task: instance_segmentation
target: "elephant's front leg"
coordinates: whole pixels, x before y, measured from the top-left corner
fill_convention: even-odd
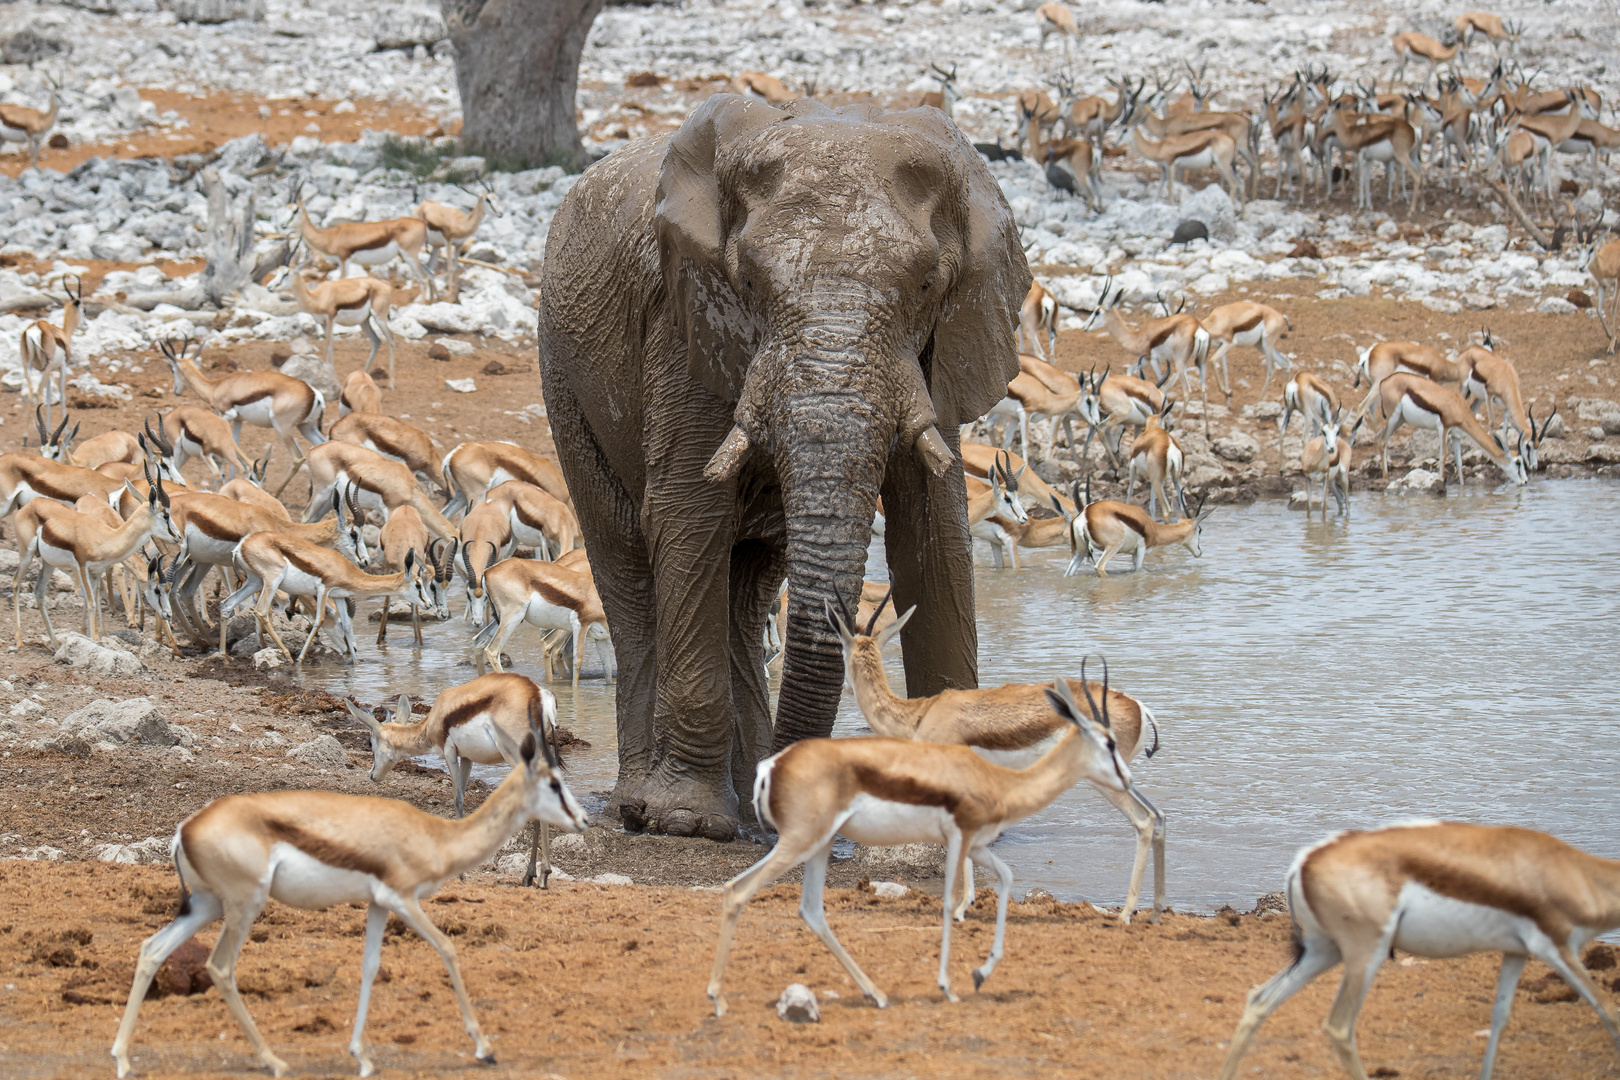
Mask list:
[[[652,561],[657,600],[655,730],[657,743],[654,767],[636,791],[620,803],[621,818],[632,829],[683,836],[699,835],[722,842],[735,839],[738,829],[738,801],[730,766],[734,714],[728,646],[730,633],[729,582],[735,530],[735,489],[729,484],[713,484],[701,477],[702,460],[690,471],[673,466],[649,474],[644,504],[644,519]]]

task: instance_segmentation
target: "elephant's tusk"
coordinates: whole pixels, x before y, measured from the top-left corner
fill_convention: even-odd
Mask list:
[[[914,448],[922,464],[937,477],[943,477],[948,469],[955,463],[955,459],[935,425],[930,425],[915,439]]]
[[[703,476],[711,482],[725,482],[735,478],[750,448],[750,437],[741,426],[733,426],[726,438],[714,454],[704,470]]]

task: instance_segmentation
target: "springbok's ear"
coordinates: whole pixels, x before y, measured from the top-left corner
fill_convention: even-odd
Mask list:
[[[728,149],[788,115],[759,101],[729,93],[710,97],[692,113],[671,138],[658,175],[654,223],[665,287],[670,290],[677,331],[686,342],[688,371],[697,382],[726,401],[739,400],[745,374],[763,330],[745,298],[746,283],[733,280],[733,265],[727,255],[727,226],[740,229],[747,221],[733,220],[716,168]]]
[[[359,721],[369,729],[376,730],[380,728],[380,724],[370,710],[362,709],[353,698],[344,698],[344,704],[352,718]]]
[[[402,724],[409,723],[412,712],[412,705],[409,695],[403,693],[397,696],[393,723]]]

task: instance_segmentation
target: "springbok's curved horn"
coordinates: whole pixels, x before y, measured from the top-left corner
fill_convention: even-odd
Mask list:
[[[887,590],[868,623],[865,633],[868,637],[873,636],[882,611],[889,603],[893,593],[893,587],[891,583],[891,587]]]

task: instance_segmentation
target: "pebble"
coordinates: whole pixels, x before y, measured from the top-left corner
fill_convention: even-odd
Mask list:
[[[795,1023],[814,1023],[820,1020],[819,1006],[814,992],[802,983],[792,983],[785,989],[776,1004],[776,1011],[779,1018],[785,1021]]]

